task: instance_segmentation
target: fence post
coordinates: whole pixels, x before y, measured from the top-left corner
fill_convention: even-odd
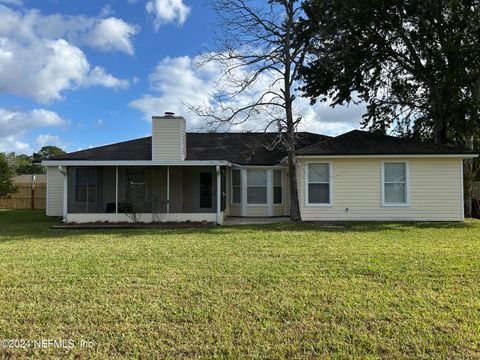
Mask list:
[[[35,210],[35,176],[36,175],[32,174],[31,189],[31,210]]]

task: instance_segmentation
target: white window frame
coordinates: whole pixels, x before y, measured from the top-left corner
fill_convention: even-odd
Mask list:
[[[272,169],[272,205],[275,206],[280,206],[284,205],[284,190],[283,169]],[[281,200],[283,200],[279,203],[275,203],[275,197],[274,199],[275,193],[274,194],[275,185],[275,181],[274,183],[275,175],[275,171],[280,171],[281,176],[280,174],[281,184],[280,183],[281,191]]]
[[[305,206],[310,207],[333,207],[333,168],[332,161],[311,161],[305,163],[304,168],[304,186]],[[310,203],[309,200],[309,180],[308,182],[309,176],[308,171],[309,165],[314,164],[329,164],[329,203]],[[312,184],[327,184],[327,182],[316,182]]]
[[[246,188],[246,193],[245,204],[249,207],[263,207],[268,206],[269,195],[268,194],[269,190],[268,175],[268,169],[247,168],[246,171],[246,180],[247,178],[245,190]],[[266,199],[265,203],[253,203],[253,204],[248,202],[248,188],[251,187],[265,187],[266,191]],[[248,183],[248,171],[264,171],[266,176],[266,184],[264,185],[254,185],[250,186]]]
[[[410,176],[409,161],[405,160],[386,160],[381,162],[381,195],[382,207],[410,207]],[[405,184],[406,198],[404,203],[395,203],[385,202],[385,164],[394,164],[397,163],[405,164]]]
[[[234,168],[231,172],[231,180],[230,178],[231,191],[230,204],[233,205],[241,205],[242,199],[242,173],[241,169]],[[240,191],[240,200],[239,202],[235,202],[234,200],[233,191],[234,186],[233,183],[233,173],[234,171],[238,171],[240,176],[240,184],[237,186],[234,187],[238,187]]]

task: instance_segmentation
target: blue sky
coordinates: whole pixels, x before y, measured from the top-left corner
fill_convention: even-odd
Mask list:
[[[212,40],[215,29],[215,14],[200,0],[122,0],[100,1],[56,0],[0,0],[0,151],[32,152],[47,144],[57,145],[69,151],[150,135],[150,116],[162,114],[166,111],[173,111],[186,117],[190,130],[194,131],[202,126],[202,120],[189,113],[184,103],[201,104],[211,101],[209,94],[217,75],[215,67],[201,68],[196,67],[196,59],[203,52],[213,48]],[[298,110],[305,117],[304,130],[335,134],[357,127],[362,110],[358,107],[331,109],[325,103],[311,108],[305,98]]]

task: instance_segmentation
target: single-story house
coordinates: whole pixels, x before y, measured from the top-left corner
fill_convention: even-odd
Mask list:
[[[65,222],[121,222],[130,221],[153,222],[206,221],[221,224],[226,216],[249,217],[289,216],[289,180],[286,153],[281,146],[275,146],[278,133],[187,133],[185,118],[170,113],[152,118],[152,136],[65,154],[41,162],[47,169],[47,193],[46,212],[48,216],[63,216]],[[398,221],[460,221],[464,220],[463,205],[463,159],[478,156],[466,150],[413,141],[357,130],[335,137],[306,132],[299,132],[296,160],[298,190],[301,218],[305,221],[346,221],[350,220],[371,221],[387,220]]]

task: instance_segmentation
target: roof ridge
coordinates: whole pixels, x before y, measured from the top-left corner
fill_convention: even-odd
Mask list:
[[[333,141],[341,136],[354,131],[356,130],[352,130],[344,134],[336,136],[337,137],[327,137],[316,142],[312,144],[300,148],[295,150],[295,152],[302,150],[308,149],[311,147],[317,146],[320,144]]]
[[[405,142],[422,146],[434,146],[438,147],[449,148],[453,150],[466,150],[461,147],[448,144],[439,144],[432,142],[428,142],[418,139],[413,139],[402,137],[397,136],[389,134],[383,134],[379,132],[374,132],[358,129],[353,130],[338,136],[335,138],[340,138],[348,134],[356,132],[363,134],[376,136],[381,137],[386,137],[394,141]]]
[[[195,132],[187,131],[186,134],[213,134],[211,135],[218,134],[278,134],[278,132],[271,131],[267,132]],[[298,134],[309,134],[327,137],[331,137],[330,136],[308,131],[303,131],[299,132],[295,132]],[[285,133],[287,132],[283,132],[281,133]]]

